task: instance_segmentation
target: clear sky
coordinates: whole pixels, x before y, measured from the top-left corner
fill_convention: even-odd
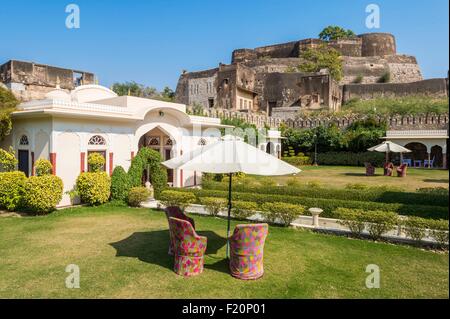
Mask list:
[[[357,34],[375,31],[393,33],[397,39],[398,52],[417,56],[425,78],[446,77],[449,63],[449,0],[239,0],[149,0],[145,1],[103,0],[50,0],[44,1],[0,0],[0,64],[10,59],[24,60],[93,72],[98,75],[100,84],[108,86],[117,81],[134,81],[160,89],[166,85],[175,88],[179,75],[183,69],[192,71],[215,67],[221,62],[229,64],[232,50],[238,48],[248,48],[314,37],[327,25],[333,24],[354,30]],[[365,28],[366,6],[372,3],[378,4],[381,11],[381,28],[376,30]],[[64,8],[71,3],[77,4],[80,9],[80,29],[67,29],[65,23],[67,15]]]

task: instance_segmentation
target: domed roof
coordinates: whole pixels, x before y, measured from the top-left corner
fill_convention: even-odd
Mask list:
[[[46,99],[60,100],[69,101],[71,100],[71,98],[70,94],[66,91],[62,89],[58,88],[55,89],[47,93],[45,96]]]
[[[104,99],[113,98],[119,96],[115,92],[103,86],[97,85],[81,85],[74,89],[71,93],[72,100],[77,101],[75,102],[81,103],[90,102]]]

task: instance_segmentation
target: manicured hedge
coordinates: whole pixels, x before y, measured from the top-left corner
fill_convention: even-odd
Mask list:
[[[61,201],[63,193],[63,182],[58,176],[50,175],[44,175],[42,176],[33,176],[29,178],[25,184],[25,191],[23,197],[23,201],[25,209],[38,214],[48,213],[55,210],[57,204]]]
[[[111,199],[114,200],[125,201],[128,199],[128,195],[131,187],[128,174],[125,171],[122,166],[116,166],[113,171],[111,178]]]
[[[52,174],[53,168],[53,167],[50,161],[45,159],[41,159],[43,158],[39,159],[35,162],[35,168],[36,176],[39,176],[48,175]]]
[[[137,187],[142,185],[142,176],[145,169],[149,169],[151,182],[154,190],[154,197],[158,200],[161,193],[167,186],[167,170],[161,164],[161,157],[160,153],[154,150],[147,147],[144,147],[139,150],[137,154],[133,159],[129,168],[128,172],[130,183],[132,187]]]
[[[321,208],[325,211],[320,216],[325,217],[335,218],[334,212],[338,207],[360,209],[374,211],[389,211],[397,213],[401,215],[418,216],[426,218],[439,219],[448,219],[448,209],[445,207],[418,205],[414,204],[412,205],[393,203],[379,203],[367,201],[342,200],[336,199],[315,198],[298,196],[265,194],[251,193],[233,192],[233,200],[244,201],[253,201],[259,204],[267,202],[282,202],[306,206],[306,208],[317,207]],[[212,190],[177,189],[180,191],[195,193],[197,197],[216,197],[227,198],[228,191]]]
[[[359,153],[347,152],[328,152],[326,153],[318,153],[317,156],[318,164],[321,165],[346,166],[364,166],[364,162],[369,162],[378,167],[382,167],[385,160],[385,154],[377,152],[363,152]]]
[[[299,196],[311,198],[334,199],[358,201],[368,201],[382,203],[396,203],[412,205],[424,205],[448,207],[449,196],[440,194],[403,192],[387,190],[380,188],[370,188],[362,190],[350,189],[344,189],[322,188],[318,189],[304,186],[252,186],[247,183],[246,184],[236,185],[233,186],[233,191],[246,193],[271,194]],[[206,189],[217,190],[227,190],[228,186],[224,183],[221,183],[209,181],[202,186]]]
[[[76,182],[76,187],[82,202],[93,206],[102,204],[108,201],[110,194],[111,181],[109,176],[104,172],[86,172],[79,175]]]
[[[24,173],[17,171],[12,172],[4,172],[0,173],[0,209],[5,209],[10,211],[14,211],[20,206],[21,202],[25,189],[25,184],[27,179]]]
[[[128,196],[128,204],[132,207],[138,207],[150,197],[150,191],[145,187],[134,187],[130,189]]]

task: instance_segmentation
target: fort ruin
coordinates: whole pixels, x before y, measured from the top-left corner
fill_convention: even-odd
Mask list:
[[[308,39],[250,49],[238,49],[233,51],[230,65],[220,63],[217,68],[196,72],[183,72],[179,79],[176,91],[176,100],[181,103],[200,106],[204,109],[222,109],[232,111],[263,114],[282,119],[294,118],[296,113],[301,110],[314,110],[319,109],[338,111],[343,103],[353,98],[368,99],[386,96],[393,97],[415,95],[426,95],[434,97],[448,97],[448,78],[424,80],[418,62],[414,56],[397,54],[396,39],[391,33],[367,33],[352,38],[329,41],[328,45],[339,51],[342,55],[343,69],[343,79],[339,82],[335,81],[325,69],[315,73],[306,73],[294,71],[303,61],[300,57],[302,53],[309,48],[316,48],[325,43],[319,39]],[[379,83],[381,78],[389,73],[389,83]]]

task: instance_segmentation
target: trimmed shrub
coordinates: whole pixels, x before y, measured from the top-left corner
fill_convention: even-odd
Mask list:
[[[368,231],[371,238],[375,240],[380,239],[382,235],[391,230],[398,224],[398,215],[392,212],[380,211],[365,211],[361,218],[366,222],[366,226]]]
[[[196,196],[192,193],[188,192],[184,192],[172,190],[164,190],[165,191],[162,191],[159,200],[167,207],[173,206],[177,206],[179,207],[184,211],[186,207],[196,202],[197,202],[197,200]]]
[[[130,185],[129,176],[121,166],[116,166],[113,171],[111,178],[111,199],[114,200],[126,201],[128,199],[128,195],[130,190]]]
[[[210,197],[201,197],[203,198],[199,198],[200,203],[205,206],[205,207],[208,212],[209,213],[214,216],[217,216],[221,210],[227,207],[227,200],[222,198]]]
[[[328,188],[322,187],[316,182],[310,182],[306,185],[301,185],[297,183],[295,179],[291,179],[288,186],[256,186],[249,183],[243,185],[233,184],[233,191],[237,192],[276,195],[285,195],[313,198],[359,201],[366,201],[378,203],[391,203],[413,205],[413,204],[420,205],[441,206],[447,208],[449,199],[448,195],[443,195],[409,192],[402,192],[390,187],[370,187],[364,188],[364,184],[352,184],[348,185],[349,189]],[[205,189],[220,190],[224,191],[228,189],[228,184],[209,182],[202,187]],[[318,191],[318,186],[321,189]]]
[[[310,165],[312,162],[311,158],[307,156],[304,156],[301,152],[299,155],[290,157],[283,157],[282,160],[294,166],[301,166]]]
[[[161,166],[161,157],[160,153],[147,147],[142,147],[132,161],[128,173],[131,187],[137,187],[142,185],[142,176],[145,169],[149,168],[151,183],[154,189],[154,195],[156,199],[159,199],[161,193],[167,186],[167,170]]]
[[[48,175],[52,174],[53,168],[53,167],[50,161],[40,158],[42,159],[38,159],[35,163],[35,168],[36,176],[39,176]]]
[[[13,211],[19,208],[23,195],[25,191],[25,184],[27,179],[24,173],[17,171],[12,172],[6,172],[0,173],[0,208],[10,210],[8,211]]]
[[[426,229],[430,227],[430,220],[418,217],[412,216],[413,217],[409,217],[402,222],[403,227],[404,225],[404,230],[407,235],[414,240],[419,241],[421,241],[426,235]]]
[[[79,195],[82,202],[92,206],[102,204],[108,201],[110,195],[111,181],[109,176],[104,172],[86,172],[80,174],[77,179],[76,183],[76,187]]]
[[[258,205],[254,202],[238,201],[234,201],[236,202],[232,202],[232,211],[233,217],[237,219],[244,220],[248,218],[253,215],[258,208]]]
[[[441,245],[443,246],[448,245],[449,241],[449,221],[447,220],[434,220],[430,221],[430,236],[435,240]]]
[[[128,204],[132,207],[139,207],[141,203],[145,201],[149,198],[151,194],[149,190],[145,187],[134,187],[129,190],[128,199]]]
[[[365,211],[374,211],[378,210],[394,212],[406,216],[417,216],[426,218],[441,219],[448,219],[449,212],[447,207],[419,205],[412,203],[410,205],[398,203],[383,203],[373,202],[369,200],[364,200],[358,201],[352,200],[350,196],[347,200],[343,199],[333,199],[305,197],[301,195],[291,196],[289,187],[277,187],[281,193],[283,190],[286,195],[281,195],[266,194],[262,191],[252,190],[255,193],[250,193],[235,191],[232,194],[233,200],[250,201],[256,202],[260,205],[266,202],[282,202],[306,206],[306,208],[319,207],[325,211],[320,216],[323,217],[335,218],[334,211],[339,207],[355,209],[361,209]],[[191,192],[200,197],[216,197],[227,198],[229,192],[220,190],[206,190],[178,189],[178,191]],[[319,188],[314,190],[316,194],[314,196],[326,195],[327,189]],[[350,193],[352,190],[346,190]]]
[[[417,189],[418,194],[419,193],[432,195],[447,196],[447,199],[449,195],[449,191],[447,188],[441,187],[437,187],[433,188],[431,187],[429,188],[421,188]]]
[[[305,206],[289,204],[282,202],[275,202],[273,203],[264,203],[262,206],[263,214],[269,222],[274,223],[277,219],[281,220],[284,226],[287,227],[297,218],[305,211]]]
[[[105,163],[105,158],[99,153],[95,152],[90,154],[89,153],[88,160],[89,171],[94,173],[101,172],[103,169],[104,171]]]
[[[42,176],[33,176],[29,178],[25,184],[25,191],[23,196],[23,200],[25,209],[38,214],[48,213],[55,210],[57,204],[61,201],[63,193],[63,182],[58,176],[50,175],[44,175]]]
[[[365,224],[362,217],[364,213],[362,210],[349,209],[343,208],[338,208],[335,212],[335,217],[339,219],[338,223],[348,228],[353,236],[360,237],[365,228]]]
[[[0,172],[13,172],[18,162],[15,156],[15,153],[12,147],[10,147],[9,150],[5,150],[1,148],[0,149]]]
[[[369,162],[378,167],[382,167],[385,160],[385,156],[383,153],[375,152],[363,152],[359,153],[347,152],[327,152],[325,153],[318,153],[317,157],[319,165],[345,166],[364,166],[364,162]]]

